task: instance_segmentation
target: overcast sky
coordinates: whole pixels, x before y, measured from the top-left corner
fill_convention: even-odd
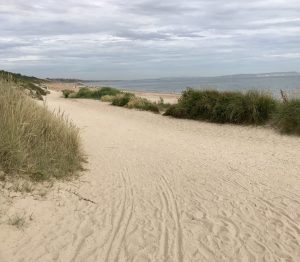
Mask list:
[[[129,79],[183,76],[208,76],[241,73],[251,73],[281,71],[300,71],[300,0],[150,0],[28,0],[0,0],[0,69],[4,69],[44,77],[70,77],[86,79]]]

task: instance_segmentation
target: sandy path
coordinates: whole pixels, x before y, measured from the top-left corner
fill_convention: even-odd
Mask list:
[[[115,107],[97,101],[85,100],[64,100],[54,93],[48,97],[49,108],[62,108],[81,129],[85,149],[89,157],[88,172],[76,182],[56,185],[43,202],[32,198],[17,200],[11,208],[33,212],[33,221],[22,231],[14,229],[10,226],[0,225],[0,261],[139,261],[299,261],[300,253],[300,138],[281,136],[268,129],[209,124],[185,120],[172,119],[150,113]],[[75,192],[96,202],[96,204],[84,201],[80,201],[78,197],[70,192]]]

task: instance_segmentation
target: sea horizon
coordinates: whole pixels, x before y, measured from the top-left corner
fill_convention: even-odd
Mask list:
[[[109,86],[127,90],[166,93],[180,93],[187,88],[202,89],[214,89],[220,91],[243,91],[254,90],[267,92],[271,93],[275,96],[280,96],[280,89],[291,95],[299,94],[300,88],[300,74],[296,72],[277,72],[273,73],[251,74],[223,75],[225,76],[192,77],[171,77],[147,79],[125,80],[79,80],[84,84],[91,87],[100,86]]]

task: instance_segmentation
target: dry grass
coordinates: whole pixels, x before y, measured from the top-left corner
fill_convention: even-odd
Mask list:
[[[37,181],[44,180],[52,177],[59,178],[63,178],[81,169],[82,161],[84,160],[79,141],[79,133],[77,128],[60,113],[52,113],[48,111],[46,107],[41,106],[27,96],[12,83],[0,82],[0,169],[4,170],[6,174],[23,174]]]
[[[133,108],[145,111],[151,111],[157,113],[159,113],[159,109],[157,105],[157,104],[154,103],[144,98],[138,97],[132,97],[128,103],[127,103],[126,107],[131,109]]]
[[[110,95],[105,95],[103,96],[99,99],[103,102],[112,102],[115,97],[116,96]]]
[[[23,228],[25,225],[26,221],[24,215],[22,216],[18,214],[17,214],[13,215],[14,216],[8,218],[8,224],[12,226],[14,226],[19,229]]]

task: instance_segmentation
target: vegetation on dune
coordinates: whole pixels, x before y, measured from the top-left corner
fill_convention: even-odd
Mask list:
[[[300,99],[293,99],[279,105],[273,117],[273,126],[277,129],[282,133],[300,135]]]
[[[249,124],[262,124],[269,120],[276,107],[277,103],[272,97],[266,94],[253,91],[248,92],[245,94],[238,92],[221,92],[208,90],[202,91],[187,89],[182,95],[177,104],[171,106],[165,113],[165,115],[181,118],[204,120],[220,123]]]
[[[52,177],[59,178],[63,178],[71,174],[80,169],[84,158],[80,146],[78,129],[60,113],[51,113],[46,108],[39,105],[26,95],[13,83],[5,81],[0,81],[0,169],[11,175],[18,173],[29,177],[35,180],[44,180]]]
[[[64,90],[62,91],[65,98],[82,98],[99,99],[104,102],[109,102],[115,106],[126,107],[131,109],[135,109],[147,111],[151,111],[157,113],[164,111],[171,106],[164,103],[162,98],[158,103],[152,102],[144,98],[136,97],[135,94],[127,92],[123,92],[117,89],[108,87],[104,87],[102,88],[94,89],[86,88],[82,88],[76,93],[71,90]]]
[[[25,76],[20,74],[17,74],[1,70],[0,71],[0,80],[4,82],[14,83],[15,84],[28,91],[31,96],[38,99],[43,100],[42,96],[46,96],[49,92],[44,88],[43,87],[44,80],[34,77]]]
[[[89,88],[81,88],[78,92],[73,95],[72,94],[72,98],[82,98],[95,99],[99,99],[103,96],[109,95],[114,96],[122,92],[117,89],[109,87],[104,87],[102,88],[93,89]]]
[[[133,108],[145,111],[151,111],[155,113],[159,113],[159,108],[157,104],[150,101],[144,98],[138,97],[132,97],[128,103],[127,103],[126,107],[131,109],[132,108]]]
[[[105,95],[103,96],[99,99],[103,102],[112,102],[115,97],[116,96],[109,95]]]
[[[112,105],[134,109],[149,111],[156,113],[162,112],[164,115],[173,117],[207,121],[219,123],[247,124],[256,125],[261,125],[271,122],[276,129],[283,133],[296,134],[300,134],[300,105],[299,99],[294,99],[287,102],[283,103],[275,99],[270,95],[266,93],[255,91],[249,91],[245,93],[239,92],[221,92],[214,90],[200,90],[188,89],[183,92],[177,104],[172,105],[164,103],[163,98],[158,102],[152,102],[144,98],[135,96],[133,93],[123,92],[113,88],[106,87],[94,90],[87,88],[82,88],[76,93],[64,92],[64,97],[81,98],[88,98],[99,99],[105,102],[111,102]]]
[[[116,106],[120,106],[122,107],[126,106],[131,99],[135,97],[135,95],[131,93],[123,93],[116,95],[112,101],[112,105]]]
[[[27,76],[15,73],[9,72],[2,70],[0,70],[0,77],[2,80],[6,80],[10,82],[28,82],[35,83],[39,84],[44,82],[44,80],[31,76]]]
[[[62,91],[64,98],[69,98],[71,94],[74,94],[76,92],[74,90],[64,89],[66,90],[62,90]]]

